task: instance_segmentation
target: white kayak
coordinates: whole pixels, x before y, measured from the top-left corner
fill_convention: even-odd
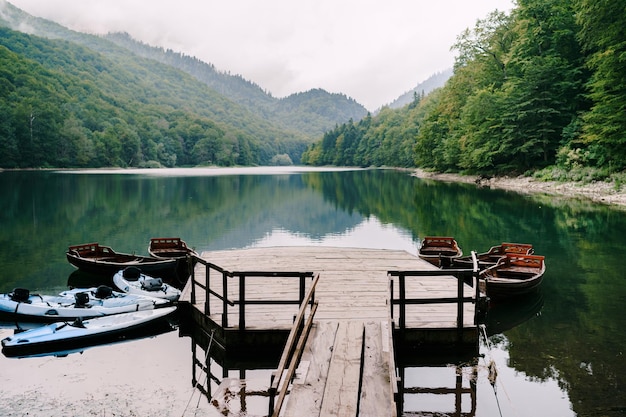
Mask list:
[[[117,272],[113,277],[113,284],[121,291],[130,294],[141,295],[165,299],[171,301],[177,301],[181,294],[180,290],[163,282],[162,278],[154,278],[142,273],[139,268],[131,266]]]
[[[46,325],[33,329],[21,332],[5,338],[1,341],[3,354],[8,357],[13,357],[35,352],[41,352],[61,347],[68,350],[75,349],[99,342],[108,342],[131,336],[143,327],[148,325],[175,312],[175,305],[163,308],[124,313],[88,319],[77,319],[73,322],[59,322]]]
[[[109,315],[144,310],[150,310],[168,303],[167,300],[112,291],[111,287],[101,286],[92,288],[71,290],[63,292],[58,295],[46,295],[32,294],[26,289],[15,288],[11,293],[0,294],[0,313],[15,320],[34,321],[59,321],[80,318],[100,317]]]

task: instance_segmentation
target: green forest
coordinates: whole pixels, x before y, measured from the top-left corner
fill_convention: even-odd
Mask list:
[[[274,98],[240,77],[218,72],[210,65],[190,57],[141,44],[121,34],[101,37],[74,32],[47,20],[33,17],[3,1],[0,5],[0,162],[0,168],[84,167],[155,167],[259,165],[277,165],[299,163],[302,152],[326,130],[337,124],[362,117],[367,113],[365,108],[346,96],[313,90],[281,99]]]
[[[626,169],[626,18],[626,3],[617,1],[577,0],[517,0],[511,13],[495,11],[460,34],[452,48],[456,53],[454,73],[445,86],[427,95],[415,94],[413,102],[400,109],[384,109],[377,115],[337,126],[308,148],[301,158],[303,162],[314,165],[385,166],[419,167],[445,172],[457,172],[490,175],[524,174],[541,171],[555,177],[588,170],[599,177],[607,177]]]
[[[517,0],[510,13],[495,11],[458,35],[452,48],[456,56],[454,72],[443,87],[427,94],[415,92],[412,101],[402,108],[384,107],[373,116],[351,98],[317,89],[278,99],[241,77],[222,72],[193,57],[136,42],[124,33],[100,37],[74,32],[52,22],[32,17],[4,2],[0,20],[0,168],[77,167],[152,167],[304,164],[315,165],[419,167],[432,170],[487,175],[535,174],[554,179],[578,179],[572,175],[605,178],[626,170],[626,5],[613,1],[567,0]]]

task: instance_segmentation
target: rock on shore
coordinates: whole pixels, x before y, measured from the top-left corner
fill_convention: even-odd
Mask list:
[[[454,174],[429,172],[417,168],[413,175],[420,178],[451,182],[473,183],[481,187],[487,187],[495,189],[503,189],[525,194],[539,193],[572,198],[586,198],[595,202],[615,205],[626,210],[626,191],[618,189],[613,182],[594,182],[585,184],[573,182],[540,181],[533,178],[524,176],[514,177],[490,177]]]

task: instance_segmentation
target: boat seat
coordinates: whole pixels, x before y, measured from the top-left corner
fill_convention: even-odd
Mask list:
[[[141,270],[138,268],[133,266],[129,266],[124,269],[122,274],[125,279],[133,280],[137,280],[140,278],[141,274]]]
[[[112,288],[105,285],[101,285],[96,289],[95,294],[94,294],[96,298],[101,299],[105,299],[111,297],[113,294]]]
[[[22,288],[14,288],[14,289],[9,295],[11,300],[16,302],[25,303],[30,303],[29,296],[30,298],[30,292],[28,289]]]
[[[90,300],[89,295],[87,292],[79,292],[74,295],[75,301],[75,307],[78,308],[86,308],[89,301]]]

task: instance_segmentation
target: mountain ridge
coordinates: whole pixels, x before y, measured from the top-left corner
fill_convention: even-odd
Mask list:
[[[392,102],[388,104],[388,107],[393,108],[400,108],[414,101],[416,95],[427,95],[434,90],[444,86],[446,82],[453,74],[453,68],[448,68],[448,69],[435,73],[425,80],[417,84],[417,86],[401,95]]]
[[[259,85],[240,76],[217,70],[214,65],[188,55],[168,49],[152,46],[136,40],[125,32],[108,33],[102,37],[139,55],[177,68],[193,76],[229,99],[246,107],[251,111],[287,129],[293,129],[312,136],[320,136],[327,130],[335,125],[352,120],[360,120],[368,113],[365,107],[343,94],[331,93],[319,88],[292,94],[283,98],[275,98],[263,90]],[[324,106],[318,105],[321,100],[332,112],[327,111]],[[307,119],[307,123],[300,123],[301,118]],[[295,114],[294,107],[298,110]],[[294,106],[295,101],[298,105]]]
[[[73,31],[51,21],[29,15],[4,0],[0,0],[0,61],[5,62],[0,81],[0,108],[5,116],[0,122],[0,146],[9,150],[0,157],[0,167],[83,166],[133,166],[256,165],[298,163],[305,148],[335,126],[358,121],[370,114],[364,107],[344,94],[331,93],[319,88],[297,93],[281,98],[273,97],[256,84],[241,77],[216,70],[213,65],[180,53],[143,44],[122,33],[99,36]],[[52,143],[58,143],[63,152],[51,151]]]

